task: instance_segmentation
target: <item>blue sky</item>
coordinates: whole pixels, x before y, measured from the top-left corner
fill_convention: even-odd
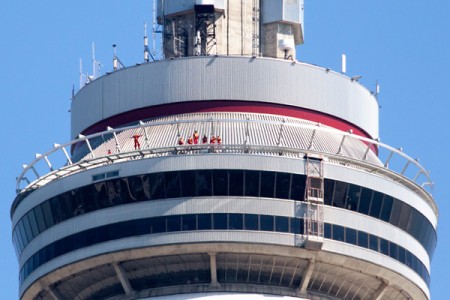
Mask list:
[[[450,169],[449,147],[450,143],[450,1],[386,0],[305,0],[305,44],[297,48],[297,59],[340,71],[341,53],[347,54],[347,72],[349,76],[362,75],[361,83],[373,91],[377,80],[380,85],[380,136],[383,143],[402,148],[410,156],[420,158],[420,162],[430,171],[435,185],[433,193],[440,210],[438,230],[438,246],[432,262],[431,285],[432,299],[447,299],[450,294],[450,261],[446,255],[450,242],[450,208],[446,191],[449,181],[446,170]],[[32,1],[17,0],[13,1],[0,0],[0,57],[1,61],[0,82],[0,122],[4,142],[1,148],[0,187],[2,192],[0,204],[0,263],[1,299],[16,299],[18,288],[18,264],[11,242],[10,206],[15,196],[15,177],[19,175],[22,164],[32,162],[35,153],[48,151],[55,142],[62,143],[69,140],[70,120],[69,108],[72,86],[79,87],[79,58],[83,59],[85,71],[91,72],[91,43],[95,41],[97,58],[104,64],[103,73],[112,69],[112,44],[117,44],[118,56],[125,65],[130,66],[142,61],[143,22],[151,23],[152,0],[121,1],[117,0],[77,1],[58,1],[54,0]]]

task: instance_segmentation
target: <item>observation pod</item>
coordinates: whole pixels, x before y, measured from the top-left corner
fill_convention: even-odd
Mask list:
[[[283,299],[429,299],[430,261],[435,248],[438,211],[429,189],[431,183],[428,172],[418,162],[399,150],[380,142],[378,132],[378,104],[375,96],[357,81],[334,71],[294,60],[296,45],[303,43],[303,0],[219,1],[160,1],[157,9],[166,59],[120,69],[93,80],[74,96],[71,109],[71,141],[54,147],[25,166],[17,181],[17,196],[12,205],[13,240],[20,264],[20,299],[70,299],[261,299],[268,296]]]

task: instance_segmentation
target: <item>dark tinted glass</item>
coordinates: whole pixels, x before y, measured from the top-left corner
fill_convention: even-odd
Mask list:
[[[397,244],[393,243],[389,243],[389,249],[390,247],[389,254],[389,255],[391,258],[398,259],[398,248]]]
[[[286,173],[276,173],[276,198],[287,199],[289,199],[290,185],[290,174]]]
[[[289,232],[289,219],[285,217],[281,217],[277,216],[275,218],[275,231],[282,232]]]
[[[290,218],[290,233],[298,234],[302,234],[303,232],[303,225],[300,221],[304,219],[292,218]],[[327,225],[326,223],[325,225]]]
[[[336,181],[335,183],[335,187],[333,196],[333,200],[332,205],[336,207],[343,208],[345,208],[345,201],[347,193],[348,184],[343,182]]]
[[[222,230],[227,229],[228,224],[227,223],[227,214],[214,214],[213,217],[213,229],[217,229]]]
[[[230,170],[229,173],[229,195],[232,196],[243,196],[243,190],[244,178],[243,171],[241,170]]]
[[[332,231],[333,239],[334,240],[340,241],[344,241],[345,240],[344,235],[344,227],[337,225],[333,225]]]
[[[166,198],[164,173],[157,173],[155,174],[151,174],[149,175],[150,185],[150,195],[151,199],[162,199]]]
[[[258,230],[258,215],[252,214],[245,214],[244,217],[244,229],[249,230]]]
[[[216,196],[227,196],[228,194],[228,171],[226,170],[213,170],[213,194]]]
[[[379,252],[379,240],[377,236],[374,236],[369,234],[369,248],[372,250]]]
[[[332,237],[332,228],[331,224],[327,223],[325,223],[324,226],[324,238],[326,238],[331,239]]]
[[[27,215],[30,225],[33,237],[37,236],[39,234],[39,230],[34,213],[34,210],[30,210],[27,214]]]
[[[380,252],[384,254],[385,255],[389,255],[389,245],[388,241],[382,238],[380,238]]]
[[[167,198],[177,198],[181,196],[181,190],[180,177],[179,172],[166,172],[165,176],[166,192]]]
[[[368,215],[372,198],[373,191],[369,189],[363,187],[362,190],[359,204],[358,208],[358,212]]]
[[[383,204],[380,216],[380,219],[386,222],[389,222],[391,214],[393,203],[393,199],[391,196],[385,195],[383,200]]]
[[[304,175],[292,174],[291,185],[291,190],[290,199],[302,201],[304,200],[304,196],[305,182],[306,178]]]
[[[239,230],[243,229],[243,215],[241,214],[229,214],[229,229],[233,230]]]
[[[183,215],[182,218],[182,230],[196,230],[196,215]]]
[[[365,247],[363,248],[368,248],[368,234],[366,232],[358,231],[357,238],[358,236],[358,246]]]
[[[171,216],[167,217],[167,230],[168,232],[175,231],[180,231],[181,229],[181,216]]]
[[[38,205],[33,209],[35,217],[36,217],[37,224],[40,232],[44,231],[46,228],[46,226],[43,214],[42,215],[41,205]]]
[[[198,170],[196,173],[196,178],[197,196],[211,196],[212,194],[212,181],[211,170]]]
[[[185,172],[181,172],[181,185],[182,197],[192,197],[196,195],[195,180],[195,172],[193,171],[183,171]]]
[[[258,197],[259,191],[259,171],[246,171],[244,172],[245,180],[245,186],[244,195],[247,196],[254,197]]]
[[[333,180],[328,179],[324,179],[324,204],[327,205],[332,205],[332,200],[334,188],[334,185],[335,181]]]
[[[369,215],[375,218],[379,218],[380,213],[382,205],[383,196],[385,196],[382,193],[375,191],[373,195],[372,201],[370,209]]]
[[[350,184],[349,187],[348,194],[346,200],[346,207],[348,210],[357,211],[360,197],[361,195],[361,187],[356,185]]]
[[[198,215],[198,229],[201,230],[208,230],[212,229],[212,215],[210,214],[202,214]]]
[[[274,229],[274,218],[273,216],[265,215],[260,215],[260,230],[265,231],[273,231]]]
[[[356,245],[357,243],[357,239],[356,230],[350,228],[346,228],[345,230],[345,234],[346,242],[351,244]]]
[[[271,172],[261,172],[261,187],[260,196],[263,197],[268,197],[272,198],[274,197],[275,177],[275,173]]]

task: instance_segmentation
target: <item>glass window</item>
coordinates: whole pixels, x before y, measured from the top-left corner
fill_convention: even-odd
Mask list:
[[[258,215],[254,214],[245,214],[244,217],[244,229],[249,230],[258,230]]]
[[[389,255],[389,245],[388,241],[382,238],[380,238],[380,252],[385,255]]]
[[[243,171],[241,170],[229,170],[229,195],[232,196],[243,196],[243,190],[244,178]]]
[[[26,236],[27,236],[28,241],[30,241],[34,238],[32,234],[31,228],[27,215],[24,215],[21,220],[22,223],[24,227]]]
[[[241,214],[229,214],[229,229],[234,230],[242,230],[243,228],[243,215]]]
[[[357,235],[358,239],[358,246],[366,248],[369,248],[368,243],[368,235],[367,233],[362,231],[358,231]]]
[[[213,194],[216,196],[227,196],[228,194],[228,174],[227,170],[213,170]]]
[[[275,231],[280,232],[289,232],[289,219],[286,217],[276,216],[275,219]]]
[[[327,205],[332,205],[332,199],[334,187],[334,180],[326,179],[324,179],[324,204]]]
[[[15,229],[14,232],[15,237],[19,248],[21,250],[18,252],[22,252],[23,248],[24,250],[25,244],[24,246],[23,241],[21,237],[20,230],[18,224],[17,224]]]
[[[369,215],[375,218],[379,218],[382,205],[383,197],[384,196],[382,193],[375,191],[374,192],[370,209]]]
[[[196,195],[195,180],[195,172],[193,171],[184,171],[180,173],[181,184],[182,190],[182,197],[193,197]]]
[[[354,211],[357,211],[358,209],[359,200],[361,195],[361,187],[356,185],[350,184],[349,187],[348,194],[346,200],[346,209]]]
[[[292,174],[291,182],[291,186],[290,199],[294,200],[303,201],[304,199],[304,193],[306,177],[303,175],[296,174]]]
[[[406,260],[405,262],[407,266],[412,267],[412,256],[411,252],[407,251],[408,250],[405,250],[406,256]]]
[[[25,232],[25,230],[23,226],[23,219],[22,219],[18,222],[17,227],[19,230],[19,237],[21,238],[23,246],[25,246],[22,248],[25,248],[27,244],[28,246],[29,241]]]
[[[211,170],[198,170],[196,173],[196,178],[197,196],[211,196],[212,194],[212,177]]]
[[[164,217],[155,217],[157,218],[153,218],[151,224],[151,232],[154,233],[161,233],[166,232],[166,218]]]
[[[208,230],[212,229],[212,215],[210,214],[200,214],[197,216],[198,220],[198,229],[201,230]]]
[[[371,189],[365,188],[363,186],[362,190],[359,204],[358,208],[358,212],[367,215],[369,214],[369,210],[372,198],[373,191]]]
[[[174,172],[166,172],[165,174],[165,178],[166,190],[167,198],[177,198],[181,196],[180,172],[176,171]]]
[[[335,183],[335,187],[333,197],[332,207],[333,206],[341,208],[345,208],[345,201],[347,193],[348,184],[344,182],[336,181]]]
[[[403,207],[403,203],[400,201],[396,199],[393,199],[393,205],[391,215],[389,222],[393,225],[397,227],[400,221],[401,212]]]
[[[406,260],[406,256],[405,249],[403,247],[399,246],[398,247],[398,259],[401,263],[405,264]]]
[[[331,224],[327,223],[326,223],[324,225],[324,238],[331,239],[332,237],[332,229]]]
[[[333,240],[342,241],[346,240],[345,239],[344,234],[344,227],[337,225],[333,225],[332,228],[332,236]]]
[[[389,222],[391,214],[393,203],[393,199],[391,196],[387,195],[385,195],[383,200],[383,204],[380,216],[380,219],[384,221]]]
[[[345,233],[346,243],[353,244],[353,245],[357,245],[357,239],[356,230],[355,230],[351,228],[345,228]]]
[[[300,221],[303,221],[303,219],[295,218],[290,218],[290,233],[299,234],[303,234],[303,223]]]
[[[369,233],[369,248],[372,250],[379,252],[379,240],[377,236],[371,235]]]
[[[259,189],[259,171],[246,171],[244,172],[245,180],[245,186],[244,195],[247,196],[254,197],[258,197]]]
[[[46,228],[48,228],[54,225],[54,221],[49,201],[44,201],[41,205],[42,210],[46,225]]]
[[[36,237],[39,233],[39,229],[36,220],[33,208],[32,210],[31,210],[27,213],[28,219],[30,223],[31,228],[33,237]]]
[[[390,257],[395,259],[398,260],[398,248],[397,244],[390,242],[389,245],[389,255]]]
[[[167,230],[168,232],[181,231],[181,216],[168,216],[167,219]]]
[[[33,210],[36,217],[37,224],[38,226],[39,232],[43,232],[46,228],[46,226],[43,214],[41,209],[41,205],[39,205],[35,207],[34,206]]]
[[[407,226],[410,218],[411,210],[411,206],[407,205],[408,204],[403,203],[400,215],[399,224],[398,222],[398,227],[406,231]]]
[[[274,172],[270,172],[262,171],[261,174],[261,186],[260,197],[264,197],[273,198],[274,196],[275,178],[275,174]]]
[[[269,215],[260,215],[260,230],[263,231],[274,231],[274,217]]]
[[[289,173],[276,173],[276,198],[287,199],[289,199],[289,197],[291,177]]]
[[[190,215],[183,215],[182,218],[182,229],[183,231],[194,230],[196,229],[196,215],[192,215],[194,214]]]
[[[164,199],[166,198],[164,173],[152,173],[154,174],[149,174],[150,188],[150,198],[153,199]]]
[[[224,213],[220,213],[218,214],[213,214],[213,229],[220,230],[224,230],[228,228],[227,219],[228,215]]]

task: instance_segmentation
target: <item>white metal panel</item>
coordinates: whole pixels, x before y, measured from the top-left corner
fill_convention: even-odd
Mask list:
[[[378,103],[370,92],[356,81],[351,81],[348,77],[332,72],[327,72],[322,68],[306,64],[280,60],[261,58],[254,59],[245,57],[190,57],[179,59],[145,64],[121,70],[98,79],[85,87],[76,95],[72,105],[72,138],[93,124],[110,117],[135,109],[156,105],[189,101],[222,100],[258,101],[295,106],[325,113],[349,122],[368,132],[374,138],[378,138]],[[86,116],[86,107],[102,107],[101,113],[95,109]]]

